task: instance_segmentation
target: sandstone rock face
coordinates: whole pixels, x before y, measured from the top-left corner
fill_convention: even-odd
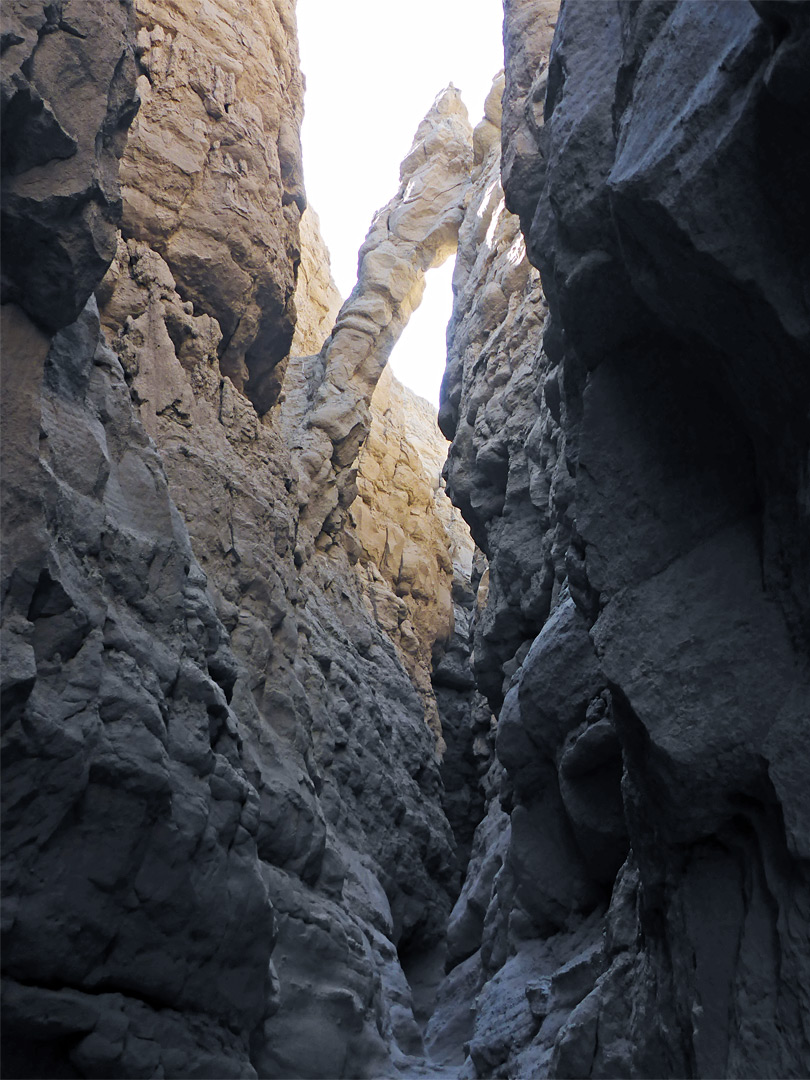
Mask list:
[[[218,321],[223,335],[218,347],[221,369],[238,389],[244,389],[261,414],[278,396],[282,370],[278,365],[289,353],[295,322],[293,298],[299,254],[299,221],[306,204],[303,186],[300,141],[303,87],[298,63],[294,5],[290,0],[264,0],[247,8],[230,0],[217,0],[201,15],[195,3],[136,0],[141,107],[128,141],[120,172],[125,202],[124,237],[147,243],[166,260],[183,296]]]
[[[242,768],[239,724],[229,705],[233,659],[167,485],[160,458],[132,409],[123,369],[101,337],[96,302],[89,296],[111,255],[117,221],[115,159],[134,88],[129,25],[100,6],[69,15],[66,6],[39,15],[21,9],[12,47],[28,49],[25,79],[12,76],[11,116],[24,123],[27,109],[42,126],[43,139],[8,163],[11,229],[34,236],[53,256],[19,270],[15,248],[6,264],[11,292],[20,302],[3,307],[3,969],[3,1070],[15,1075],[255,1075],[249,1059],[249,1037],[274,1010],[271,952],[276,932],[257,853],[258,796]],[[58,132],[72,132],[73,146],[59,143]]]
[[[459,92],[451,86],[440,94],[418,129],[412,146],[400,168],[400,190],[376,215],[358,257],[358,284],[342,307],[332,333],[314,363],[308,358],[291,363],[285,387],[286,402],[279,422],[287,425],[287,437],[296,454],[301,510],[301,556],[305,556],[316,542],[321,550],[334,543],[345,516],[345,510],[356,495],[354,459],[370,428],[370,400],[392,348],[422,296],[426,270],[439,265],[455,251],[472,156],[471,131]]]
[[[250,725],[244,766],[260,797],[259,849],[264,877],[278,910],[276,960],[279,1007],[252,1041],[254,1066],[264,1075],[370,1075],[382,1068],[399,1037],[406,1045],[418,1036],[409,1017],[408,986],[396,988],[397,946],[428,944],[439,936],[449,905],[448,889],[456,874],[450,830],[441,812],[435,738],[425,722],[425,705],[408,674],[400,651],[366,602],[360,578],[343,543],[296,566],[295,547],[298,501],[289,451],[270,423],[261,423],[251,403],[220,373],[217,363],[218,326],[210,316],[190,313],[161,257],[144,245],[124,241],[102,289],[105,322],[124,366],[144,422],[161,451],[172,493],[185,520],[236,657],[232,700],[241,719]]]
[[[350,508],[350,518],[361,549],[360,563],[367,577],[366,592],[378,623],[389,633],[401,651],[405,665],[423,697],[430,725],[441,738],[441,727],[431,681],[434,653],[448,644],[454,628],[453,587],[455,570],[461,581],[469,580],[472,567],[473,545],[467,526],[444,492],[441,474],[447,444],[438,428],[434,408],[401,385],[386,366],[372,398],[370,431],[357,460],[358,497]]]
[[[296,311],[295,331],[291,347],[291,354],[297,357],[317,354],[331,332],[342,303],[342,298],[331,274],[329,253],[320,231],[320,220],[310,204],[302,215],[300,229],[301,262],[299,266],[295,297]]]
[[[52,141],[27,150],[21,134],[8,165],[11,234],[40,235],[54,260],[6,262],[10,303],[4,307],[3,708],[4,1068],[19,1075],[379,1076],[422,1049],[398,950],[427,948],[442,934],[458,872],[451,830],[443,813],[436,737],[399,643],[374,619],[356,566],[361,546],[345,537],[302,562],[297,537],[301,501],[280,407],[264,424],[245,393],[270,385],[253,358],[279,359],[275,334],[292,332],[290,296],[298,254],[297,133],[284,135],[300,82],[286,9],[269,4],[245,16],[217,5],[200,25],[181,7],[140,9],[143,115],[124,152],[124,223],[117,239],[116,160],[134,104],[133,27],[99,10],[97,24],[71,21],[63,11],[20,15],[20,74],[10,78],[10,117],[38,117]],[[312,271],[302,279],[302,349],[321,333],[331,302],[312,240]],[[449,636],[451,613],[440,588],[441,616],[420,616],[420,663],[428,663],[430,634]],[[443,553],[436,573],[452,579],[453,552],[443,528],[429,526]],[[439,483],[413,471],[415,491],[432,513]],[[66,76],[55,110],[51,66]],[[70,65],[93,74],[87,86]]]
[[[531,262],[539,268],[551,315],[528,382],[535,418],[525,417],[528,495],[503,514],[520,460],[506,422],[486,427],[480,417],[515,375],[517,348],[487,349],[499,332],[508,341],[509,319],[476,339],[466,328],[480,318],[460,293],[441,419],[455,435],[447,481],[491,560],[489,609],[475,644],[478,679],[500,709],[497,742],[508,822],[493,809],[479,831],[467,882],[450,922],[450,957],[459,993],[478,994],[466,1076],[802,1076],[810,1053],[803,1006],[808,967],[807,795],[803,783],[809,694],[808,504],[799,462],[807,457],[810,380],[806,272],[807,196],[794,185],[807,170],[806,14],[800,6],[658,3],[595,5],[566,0],[548,61],[541,51],[545,15],[536,4],[507,3],[504,171],[507,205],[519,214]],[[511,608],[500,582],[499,559],[510,547],[546,575],[539,601],[509,645],[483,627]],[[484,264],[495,230],[471,247],[466,265]],[[533,545],[521,532],[536,511]],[[544,126],[538,100],[546,78]]]
[[[162,463],[132,410],[122,368],[100,337],[97,312],[91,299],[84,314],[47,343],[17,309],[4,307],[4,380],[12,416],[3,433],[15,443],[4,466],[4,647],[3,708],[4,1068],[15,1075],[188,1075],[197,1070],[225,1076],[252,1076],[248,1039],[274,1009],[270,955],[275,937],[273,914],[258,857],[259,797],[242,768],[240,727],[229,705],[232,658],[180,517],[170,499]]]

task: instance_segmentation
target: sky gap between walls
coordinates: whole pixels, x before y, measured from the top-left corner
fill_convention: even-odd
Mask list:
[[[306,78],[305,115],[302,134],[305,176],[308,198],[321,219],[321,230],[331,254],[333,276],[343,295],[348,296],[356,281],[357,253],[376,211],[397,191],[399,163],[405,156],[418,125],[438,92],[452,81],[460,89],[474,126],[481,118],[493,77],[503,64],[501,0],[411,0],[406,8],[373,0],[298,0],[297,10],[301,63]],[[414,391],[436,404],[445,361],[445,332],[452,305],[452,260],[427,276],[425,297],[394,350],[391,362],[396,376]]]

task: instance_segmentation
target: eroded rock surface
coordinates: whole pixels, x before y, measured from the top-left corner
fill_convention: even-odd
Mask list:
[[[549,610],[555,583],[549,542],[542,543],[556,509],[549,501],[548,456],[557,453],[558,434],[549,415],[540,422],[534,393],[550,366],[540,347],[545,319],[545,303],[538,273],[528,262],[517,217],[506,210],[500,180],[500,101],[505,79],[497,78],[487,100],[485,118],[476,129],[476,166],[460,233],[454,280],[455,301],[449,332],[448,356],[439,417],[443,431],[452,441],[447,464],[448,491],[469,522],[474,539],[488,557],[488,600],[476,627],[475,663],[479,687],[497,709],[504,697],[502,664],[511,662],[510,676],[520,662],[519,649],[527,647]]]
[[[343,301],[339,291],[332,277],[329,252],[321,234],[319,217],[309,204],[301,217],[300,232],[301,260],[298,270],[295,299],[296,305],[296,319],[295,332],[291,346],[291,355],[298,357],[317,354],[331,332]]]
[[[434,408],[400,384],[386,367],[372,397],[370,431],[357,460],[358,497],[350,508],[350,517],[360,549],[360,565],[365,569],[367,594],[377,620],[398,644],[406,666],[424,698],[431,728],[441,737],[441,726],[432,685],[433,657],[448,645],[454,629],[453,578],[469,582],[472,567],[473,545],[467,526],[445,494],[441,472],[447,445],[438,428]]]
[[[810,601],[807,489],[810,318],[807,311],[808,23],[804,4],[565,3],[548,57],[553,6],[539,0],[508,0],[505,68],[473,133],[454,89],[440,94],[405,161],[399,193],[376,218],[361,252],[359,284],[329,329],[335,298],[304,204],[297,133],[301,90],[290,5],[273,0],[246,11],[217,0],[201,20],[188,4],[81,5],[4,9],[3,608],[3,1069],[20,1075],[409,1076],[804,1076],[808,1059],[808,744]],[[441,425],[453,439],[446,481],[481,550],[468,581],[469,549],[455,542],[437,471],[441,443],[418,433],[412,402],[380,372],[422,289],[422,276],[460,244]],[[404,974],[435,970],[441,939],[449,970],[425,1033],[425,985],[415,996]],[[138,75],[143,106],[128,144]],[[296,304],[303,315],[289,363]]]
[[[409,1014],[409,992],[399,970],[396,946],[428,944],[439,937],[449,908],[449,889],[457,874],[450,831],[440,807],[436,735],[427,726],[425,703],[404,664],[398,640],[368,606],[355,565],[357,543],[341,543],[303,563],[296,560],[297,494],[289,449],[217,366],[218,323],[208,315],[193,315],[161,257],[144,245],[120,242],[119,255],[103,285],[104,316],[145,423],[161,451],[171,488],[185,521],[237,659],[233,685],[234,706],[251,727],[245,767],[260,796],[259,836],[263,875],[278,906],[276,957],[279,1009],[253,1040],[253,1062],[262,1075],[375,1074],[385,1068],[393,1048],[411,1049],[420,1040]]]
[[[2,81],[3,169],[2,193],[3,303],[14,301],[37,323],[52,333],[76,319],[114,254],[117,226],[121,213],[118,166],[127,130],[139,105],[136,92],[135,29],[130,6],[65,0],[61,3],[7,4],[2,13],[3,65]]]
[[[239,390],[243,389],[261,414],[276,400],[295,325],[294,296],[299,250],[299,221],[305,206],[300,141],[303,98],[293,0],[263,0],[250,8],[225,0],[207,6],[203,17],[195,3],[135,0],[141,109],[130,133],[120,172],[125,201],[123,222],[124,236],[146,243],[166,260],[184,298],[218,321],[222,334],[218,349],[222,370]]]
[[[531,262],[539,268],[551,316],[541,337],[508,344],[512,312],[488,324],[486,302],[507,261],[490,255],[505,214],[485,233],[461,225],[460,283],[442,412],[444,430],[454,434],[447,481],[490,560],[489,600],[476,642],[476,675],[499,712],[496,752],[505,770],[500,799],[478,831],[469,875],[450,923],[450,972],[437,1015],[458,1023],[460,1001],[477,998],[464,1076],[803,1076],[810,1053],[803,1009],[808,966],[808,797],[801,782],[808,715],[808,506],[800,468],[808,449],[808,322],[805,257],[808,203],[793,181],[807,170],[807,82],[797,57],[807,55],[807,23],[803,7],[710,3],[596,5],[566,0],[547,61],[544,5],[516,2],[505,5],[506,81],[503,164],[507,206],[519,215]],[[541,571],[524,593],[536,601],[518,625],[502,572],[517,551],[516,565]],[[510,424],[497,410],[525,355],[528,385],[509,417],[526,410],[524,445],[509,442]],[[466,273],[481,275],[466,302]],[[472,200],[494,197],[480,181]],[[528,495],[515,498],[520,468]],[[492,629],[500,617],[514,636]]]
[[[291,362],[285,387],[286,407],[281,416],[298,467],[301,510],[301,538],[302,556],[315,544],[328,549],[345,520],[345,510],[356,495],[354,460],[369,430],[371,398],[392,349],[423,293],[425,272],[445,261],[455,251],[472,156],[471,131],[459,92],[451,86],[440,93],[416,133],[412,146],[400,168],[400,190],[376,215],[358,257],[358,283],[341,309],[332,333],[314,363],[310,358]]]
[[[21,304],[4,306],[3,716],[4,728],[4,1068],[21,1075],[380,1076],[422,1049],[398,950],[427,948],[441,936],[459,873],[450,826],[442,810],[437,738],[401,648],[370,612],[357,567],[359,544],[344,537],[302,563],[297,537],[301,499],[279,412],[263,424],[256,389],[286,352],[274,334],[292,334],[291,290],[298,258],[297,130],[284,136],[300,84],[288,8],[266,4],[242,24],[236,10],[216,4],[200,26],[182,6],[138,8],[143,115],[125,148],[120,130],[134,113],[134,25],[105,16],[94,26],[71,22],[64,9],[20,16],[20,76],[11,79],[11,118],[27,102],[49,129],[80,132],[79,149],[43,143],[39,159],[7,161],[13,229],[46,229],[43,242],[77,263],[7,261],[9,295]],[[308,315],[302,348],[321,333],[332,301],[314,250],[298,296]],[[68,77],[52,121],[43,61],[58,45],[58,69]],[[124,152],[123,232],[114,166]],[[421,646],[425,661],[441,620],[427,620]],[[433,509],[434,481],[414,478],[419,493]],[[442,533],[443,575],[453,578],[449,540]],[[53,200],[70,160],[72,188]],[[241,306],[221,291],[237,282]]]
[[[270,955],[275,937],[273,914],[257,856],[258,796],[244,773],[238,720],[229,705],[233,659],[179,514],[171,500],[161,460],[132,408],[123,369],[101,336],[96,302],[90,295],[110,257],[120,213],[116,192],[116,153],[136,100],[127,9],[88,8],[74,13],[67,3],[58,11],[20,13],[19,48],[34,56],[24,80],[11,75],[16,93],[50,131],[74,132],[73,150],[43,138],[36,153],[9,162],[13,229],[30,228],[53,257],[19,266],[15,247],[5,262],[11,295],[20,300],[3,306],[3,969],[3,1070],[20,1076],[192,1074],[255,1075],[249,1059],[249,1037],[275,1009]]]

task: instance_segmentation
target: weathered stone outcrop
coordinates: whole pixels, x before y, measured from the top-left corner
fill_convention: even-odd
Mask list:
[[[376,217],[361,251],[358,286],[340,310],[314,215],[305,214],[298,137],[302,93],[291,4],[171,3],[8,5],[3,14],[3,1071],[18,1076],[424,1076],[424,1054],[467,1077],[804,1076],[810,1059],[807,721],[810,714],[810,506],[807,493],[810,320],[807,304],[810,25],[805,4],[565,1],[548,56],[555,7],[544,0],[506,0],[504,70],[473,133],[453,87],[439,95],[402,167],[400,192]],[[430,269],[459,246],[441,428],[453,438],[445,480],[482,553],[458,539],[439,475],[442,446],[427,412],[382,371]],[[443,956],[449,970],[423,1038],[427,984]]]
[[[2,301],[17,303],[34,322],[51,334],[76,319],[114,254],[117,226],[121,213],[118,166],[127,129],[139,105],[135,89],[134,26],[130,6],[65,0],[58,4],[5,5],[2,16],[2,113],[3,135],[2,164]]]
[[[502,159],[502,175],[508,210],[520,217],[523,231],[528,231],[542,184],[543,169],[538,168],[537,152],[539,136],[542,130],[547,78],[547,60],[557,19],[559,0],[504,0],[504,50],[505,74],[504,101],[506,106],[501,127]]]
[[[162,463],[132,409],[120,364],[101,338],[93,300],[83,314],[48,343],[13,309],[4,308],[4,382],[13,412],[3,428],[11,460],[6,460],[3,717],[4,1065],[11,1075],[140,1075],[158,1070],[181,1076],[200,1069],[225,1076],[250,1076],[249,1039],[274,1009],[270,957],[275,937],[274,919],[258,857],[259,797],[243,770],[240,726],[229,704],[233,661],[183,524],[170,499]]]
[[[436,739],[401,649],[372,616],[356,565],[360,545],[343,539],[302,562],[297,536],[301,498],[281,416],[284,400],[264,424],[248,395],[268,386],[282,333],[293,333],[288,293],[298,259],[295,140],[282,135],[300,84],[289,20],[277,4],[253,13],[272,39],[240,32],[238,13],[220,4],[201,27],[180,7],[139,10],[144,114],[125,148],[122,129],[135,110],[134,26],[100,12],[97,24],[71,22],[65,6],[23,23],[24,73],[12,80],[10,115],[43,117],[47,130],[81,133],[73,159],[59,139],[28,161],[22,135],[9,161],[9,229],[41,235],[53,259],[4,262],[10,299],[4,310],[3,710],[4,1068],[18,1075],[378,1076],[422,1048],[397,950],[428,948],[442,934],[458,869],[442,802]],[[298,296],[308,315],[302,340],[317,338],[331,302],[314,255]],[[57,46],[62,95],[51,111],[50,58]],[[124,152],[123,233],[114,166]],[[441,620],[425,618],[421,662]],[[434,512],[434,484],[415,478],[417,488]],[[274,157],[277,138],[292,156],[290,170]],[[243,194],[261,208],[251,220],[243,218]],[[274,46],[289,96],[267,58]],[[445,535],[443,573],[450,579],[452,558]],[[224,293],[237,280],[241,306]]]
[[[299,130],[303,111],[303,84],[299,67],[293,0],[264,0],[247,8],[230,0],[218,0],[201,16],[197,5],[187,1],[135,0],[141,105],[121,165],[124,200],[123,236],[146,243],[166,260],[184,298],[217,320],[223,335],[217,347],[222,370],[239,390],[243,388],[261,415],[276,400],[295,327],[294,293],[299,256],[299,221],[305,205]]]
[[[590,1067],[598,1076],[606,1053],[640,1074],[661,1059],[670,1073],[801,1075],[810,1047],[799,1013],[809,957],[791,930],[808,912],[807,793],[797,780],[809,707],[808,504],[799,476],[808,447],[810,321],[805,288],[808,202],[795,180],[808,166],[807,83],[797,57],[808,53],[806,12],[718,4],[628,8],[606,21],[597,48],[590,13],[574,3],[565,9],[551,58],[545,139],[546,179],[530,235],[531,253],[541,266],[555,320],[564,332],[564,389],[577,413],[576,522],[586,560],[580,602],[613,694],[614,716],[625,757],[624,803],[638,873],[637,910],[645,947],[622,949],[591,1005],[601,1050]],[[586,148],[578,137],[584,125],[599,137]],[[577,193],[565,181],[574,171],[586,180]],[[625,1021],[632,1033],[630,1047],[617,1040]]]
[[[424,699],[429,724],[441,740],[441,726],[431,680],[434,655],[447,646],[454,628],[453,577],[469,582],[472,567],[473,545],[467,526],[446,495],[440,475],[447,445],[438,428],[434,408],[401,385],[386,367],[372,397],[370,431],[357,460],[358,497],[350,508],[350,519],[360,548],[359,563],[366,575],[365,589],[376,619],[399,646],[405,665]]]
[[[455,435],[447,480],[491,561],[490,605],[475,646],[478,680],[500,709],[497,742],[508,820],[493,806],[476,839],[468,878],[450,924],[450,973],[435,1022],[478,994],[467,1072],[479,1076],[802,1076],[810,1053],[806,1022],[808,875],[805,729],[810,712],[808,507],[802,465],[808,450],[810,319],[805,301],[808,198],[796,179],[807,172],[807,23],[803,5],[654,3],[599,5],[565,0],[548,62],[542,51],[544,6],[505,4],[506,80],[503,160],[507,206],[519,214],[530,260],[540,270],[551,319],[527,356],[525,447],[509,443],[510,421],[483,422],[520,366],[516,340],[508,345],[512,313],[486,324],[487,281],[497,280],[497,262],[480,277],[481,316],[460,290],[441,420]],[[536,606],[509,643],[483,627],[519,609],[497,580],[512,548],[544,574]],[[463,261],[483,267],[503,218]],[[532,508],[509,491],[523,467]],[[461,258],[473,231],[461,227]],[[533,543],[521,530],[534,518]]]
[[[222,375],[217,363],[218,323],[181,298],[167,264],[147,245],[124,240],[101,290],[105,323],[126,371],[141,417],[160,449],[172,491],[185,520],[234,651],[233,702],[240,719],[250,724],[244,768],[260,797],[259,855],[276,914],[277,1010],[251,1042],[251,1060],[261,1075],[377,1075],[392,1054],[415,1050],[420,1040],[410,1012],[410,993],[398,964],[396,947],[425,947],[440,936],[449,906],[449,889],[458,876],[449,829],[441,810],[436,738],[426,725],[425,656],[408,671],[400,638],[368,606],[357,568],[358,541],[339,543],[303,562],[296,556],[299,500],[290,453],[271,422],[261,422],[250,402]],[[434,524],[432,539],[449,563],[447,535]],[[414,474],[415,492],[424,487],[433,513],[433,488]]]
[[[584,623],[568,594],[566,556],[573,530],[566,495],[570,481],[559,411],[549,407],[555,376],[543,346],[547,310],[538,272],[528,263],[518,217],[506,210],[500,180],[500,100],[505,78],[499,76],[487,101],[485,118],[475,131],[476,163],[460,233],[454,285],[455,299],[439,420],[452,442],[446,468],[449,493],[462,509],[489,561],[475,625],[474,664],[477,684],[498,712],[497,760],[483,786],[490,805],[475,835],[465,883],[448,924],[447,961],[450,971],[426,1036],[433,1054],[447,1049],[443,1028],[456,1029],[467,1009],[464,1040],[469,1046],[468,1068],[477,1076],[546,1074],[557,1035],[604,967],[600,917],[628,848],[620,797],[621,757],[605,711],[604,681]]]
[[[24,236],[26,221],[48,255],[40,262],[18,263],[18,248],[3,252],[11,302],[3,306],[3,969],[3,1066],[8,1075],[251,1075],[249,1039],[274,1009],[271,953],[276,932],[257,853],[258,797],[243,771],[239,725],[229,705],[233,659],[168,488],[159,456],[133,411],[123,370],[101,336],[93,289],[112,253],[118,216],[115,162],[126,120],[134,112],[134,69],[126,10],[99,5],[75,12],[69,4],[24,17],[10,47],[33,54],[7,108],[22,123],[27,108],[50,135],[23,157],[12,155],[9,214],[14,235]],[[54,136],[58,130],[75,141],[72,149]]]
[[[454,280],[455,297],[439,421],[445,434],[452,439],[447,465],[448,491],[469,522],[474,538],[489,559],[488,599],[476,627],[475,665],[479,687],[497,709],[503,698],[504,664],[511,662],[510,676],[523,658],[517,650],[526,649],[548,613],[555,585],[551,544],[537,540],[550,532],[550,520],[556,509],[549,504],[548,456],[556,450],[556,432],[539,423],[534,391],[547,372],[549,363],[540,348],[545,320],[545,303],[537,271],[527,261],[518,219],[506,210],[500,182],[500,100],[505,81],[501,75],[492,85],[483,122],[476,128],[476,166],[461,228]]]
[[[356,492],[353,463],[370,427],[370,400],[392,349],[424,291],[424,273],[445,261],[455,250],[472,155],[471,131],[458,90],[450,86],[440,94],[418,129],[411,148],[400,168],[400,187],[394,198],[376,214],[359,254],[357,286],[342,307],[332,333],[314,363],[310,358],[291,363],[285,390],[286,406],[280,419],[296,455],[301,512],[301,558],[307,554],[315,541],[321,549],[333,544]]]
[[[331,332],[343,301],[331,274],[330,255],[320,231],[320,221],[312,206],[308,205],[301,218],[300,229],[301,260],[299,264],[295,298],[296,308],[296,326],[291,348],[291,356],[299,357],[317,354]]]

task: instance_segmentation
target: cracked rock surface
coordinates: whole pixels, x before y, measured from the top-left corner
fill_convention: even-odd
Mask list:
[[[802,1076],[810,1054],[806,1024],[808,882],[804,731],[810,711],[807,498],[802,469],[808,450],[807,196],[794,182],[807,168],[807,81],[797,57],[807,57],[808,27],[803,5],[563,3],[549,56],[545,5],[518,1],[505,4],[506,75],[502,160],[507,210],[462,223],[459,284],[441,416],[451,447],[447,483],[490,561],[489,598],[476,635],[475,674],[498,713],[499,798],[478,830],[468,876],[449,924],[449,974],[440,996],[433,1035],[473,1002],[464,1076]],[[509,209],[518,215],[530,262],[538,268],[550,317],[535,338],[508,339],[524,292],[493,289],[509,266],[497,245]],[[525,356],[528,386],[505,416],[500,410]],[[480,180],[469,205],[497,204],[497,189]],[[514,574],[536,566],[541,573],[510,596]],[[485,321],[496,299],[505,315]]]
[[[201,28],[184,6],[84,9],[80,26],[62,5],[35,16],[20,4],[19,76],[11,81],[8,128],[31,112],[77,136],[75,151],[55,135],[36,155],[5,160],[11,232],[45,228],[48,251],[66,250],[76,263],[5,261],[9,302],[3,307],[3,770],[3,1055],[9,1074],[99,1076],[379,1076],[422,1051],[398,948],[428,947],[442,932],[459,872],[451,829],[442,811],[437,736],[399,645],[373,616],[356,565],[361,545],[346,537],[298,562],[299,494],[289,449],[252,391],[251,349],[292,323],[291,291],[298,255],[297,135],[284,144],[290,169],[274,156],[300,82],[288,9],[263,4],[262,24],[273,40],[251,38],[224,3]],[[299,295],[305,343],[319,336],[333,302],[313,250]],[[229,325],[234,309],[220,291],[232,259],[239,260],[242,339]],[[274,43],[292,84],[292,104],[273,69],[256,67]],[[126,144],[123,130],[136,108],[134,50],[140,54],[142,113]],[[56,105],[45,56],[70,78]],[[266,199],[263,215],[240,221],[240,199]],[[447,605],[419,646],[430,656],[429,632],[450,634]],[[445,578],[452,580],[451,543],[438,525]],[[418,478],[433,514],[433,480]],[[117,196],[117,156],[122,154],[123,205]],[[270,247],[276,270],[260,254]]]

